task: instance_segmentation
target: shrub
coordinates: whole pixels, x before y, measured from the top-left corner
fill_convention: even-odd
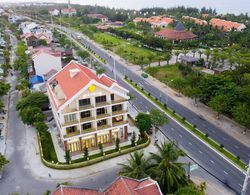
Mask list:
[[[175,114],[175,110],[172,110],[172,113]]]
[[[220,148],[223,148],[225,146],[222,144],[220,144]]]
[[[205,135],[208,139],[209,135],[207,132]]]
[[[182,120],[185,121],[187,119],[184,117],[182,117]]]
[[[120,139],[117,137],[115,141],[116,149],[116,151],[119,151],[120,147]]]
[[[193,128],[196,128],[198,126],[195,124],[194,123]]]
[[[127,81],[128,77],[127,74],[126,76],[125,74],[124,79],[126,79]]]
[[[237,159],[240,160],[240,156],[238,155],[237,154]]]
[[[89,152],[87,147],[84,147],[84,160],[87,160],[89,155]]]
[[[99,147],[100,153],[103,157],[104,152],[103,151],[103,145],[100,141],[98,145]]]
[[[151,96],[151,93],[149,91],[148,96]]]
[[[167,108],[167,104],[165,102],[164,107]]]

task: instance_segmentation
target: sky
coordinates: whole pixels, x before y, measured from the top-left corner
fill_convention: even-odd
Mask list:
[[[118,8],[133,9],[139,9],[147,7],[163,7],[165,8],[172,7],[180,5],[200,8],[204,6],[213,8],[216,8],[217,12],[222,13],[233,13],[237,14],[244,13],[249,13],[250,16],[250,0],[71,0],[72,4],[76,3],[86,5],[96,5],[94,4],[105,6]],[[27,2],[34,1],[36,0],[0,0],[0,2]],[[41,0],[38,2],[45,2],[43,1],[50,2],[67,3],[68,0]]]

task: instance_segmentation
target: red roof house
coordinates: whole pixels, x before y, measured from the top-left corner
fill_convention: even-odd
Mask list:
[[[139,180],[126,177],[122,176],[120,176],[112,183],[105,189],[100,191],[91,189],[82,188],[67,186],[61,186],[56,189],[57,190],[52,193],[52,195],[162,195],[162,193],[157,182],[149,178],[147,178]]]

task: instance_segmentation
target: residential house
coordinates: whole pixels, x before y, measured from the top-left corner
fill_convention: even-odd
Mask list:
[[[13,24],[17,23],[17,21],[21,19],[19,16],[14,15],[10,15],[9,17],[8,15],[8,21]]]
[[[78,152],[83,151],[84,147],[90,148],[92,150],[98,149],[98,144],[100,143],[104,145],[114,145],[116,138],[119,138],[121,142],[127,141],[128,137],[128,107],[127,107],[129,96],[127,95],[128,91],[122,87],[114,80],[104,74],[97,76],[94,71],[79,63],[73,60],[60,71],[47,81],[47,89],[50,102],[56,124],[59,131],[61,141],[64,143],[64,149],[73,152]]]
[[[185,28],[182,23],[178,23],[175,29],[164,29],[159,31],[155,33],[156,36],[165,39],[169,39],[173,41],[173,43],[177,42],[181,42],[182,41],[195,39],[197,37],[194,33],[190,31],[186,31]]]
[[[62,15],[70,17],[76,15],[77,12],[75,8],[63,8],[65,9],[61,9],[61,13]]]
[[[57,9],[51,9],[53,10],[49,10],[49,14],[53,16],[59,16],[60,15],[60,11]]]
[[[52,49],[48,47],[40,47],[36,49],[35,49],[31,52],[33,64],[34,71],[36,75],[43,76],[47,73],[48,73],[49,70],[54,69],[58,71],[62,68],[61,53],[62,52],[58,51]]]
[[[99,190],[93,189],[84,188],[69,186],[60,185],[52,194],[53,195],[163,195],[159,186],[158,183],[154,180],[150,178],[136,179],[123,176],[119,176],[116,180],[103,190]]]
[[[229,32],[233,30],[238,31],[240,31],[238,32],[245,30],[243,29],[247,29],[246,28],[245,24],[229,21],[224,20],[222,19],[216,18],[212,18],[209,22],[209,24],[213,26],[215,28],[221,30],[225,32]]]
[[[152,29],[153,28],[159,28],[157,27],[163,28],[167,27],[169,24],[173,23],[173,19],[171,18],[170,18],[163,16],[152,16],[149,18],[140,18],[138,17],[133,20],[133,22],[137,23],[140,22],[146,22],[150,24],[151,24]]]
[[[182,16],[182,19],[187,20],[193,21],[195,24],[204,26],[209,24],[208,23],[206,20],[203,20],[201,19],[188,16]]]
[[[102,14],[97,14],[93,13],[91,14],[87,14],[88,17],[101,20],[102,23],[104,23],[108,21],[108,17],[107,16]]]

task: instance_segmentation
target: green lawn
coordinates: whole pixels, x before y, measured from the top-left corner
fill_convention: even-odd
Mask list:
[[[168,65],[170,66],[166,66],[150,67],[145,70],[145,71],[152,76],[156,78],[162,82],[167,84],[168,82],[177,78],[183,78],[183,75],[182,75],[180,70],[179,70],[177,65]]]
[[[108,49],[114,52],[131,63],[136,64],[148,64],[150,60],[152,62],[153,62],[157,61],[157,57],[162,54],[159,52],[152,51],[146,48],[135,46],[133,45],[133,41],[127,41],[123,39],[115,37],[111,35],[104,33],[95,33],[94,36],[94,40],[99,43],[103,45],[105,49]]]

